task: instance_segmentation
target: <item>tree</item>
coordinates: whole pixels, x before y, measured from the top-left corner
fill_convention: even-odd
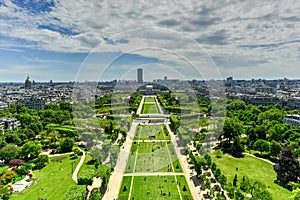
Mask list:
[[[21,147],[21,151],[20,155],[26,160],[28,160],[32,159],[37,158],[40,153],[42,152],[42,148],[40,144],[36,142],[32,141],[30,141],[26,143]]]
[[[253,144],[253,148],[256,150],[260,151],[261,154],[261,156],[263,152],[269,152],[270,148],[270,144],[269,142],[265,140],[260,139],[258,140]]]
[[[34,160],[35,165],[35,169],[41,169],[46,166],[49,162],[49,158],[48,155],[40,155],[37,157],[38,158]]]
[[[226,139],[227,139],[228,145],[230,146],[231,141],[236,137],[241,135],[244,131],[244,128],[241,122],[237,119],[230,118],[226,118],[226,120],[225,120],[222,132],[223,137]]]
[[[237,178],[237,174],[235,174],[233,181],[233,186],[236,187],[237,187],[237,183],[238,179]]]
[[[253,146],[253,143],[257,141],[258,137],[253,127],[251,127],[247,129],[247,133],[248,137],[247,142],[248,142],[248,146],[251,147]]]
[[[10,160],[14,159],[19,158],[20,152],[20,147],[17,146],[13,144],[9,144],[7,145],[0,150],[0,160],[4,160],[6,162],[4,163],[8,163]]]
[[[223,188],[227,183],[227,177],[225,175],[221,174],[218,179],[218,181],[222,186]]]
[[[60,151],[64,153],[65,152],[71,152],[74,145],[74,140],[71,138],[68,137],[64,139],[61,141],[60,147]]]
[[[244,151],[244,147],[241,143],[239,137],[236,137],[236,139],[235,137],[232,145],[231,148],[232,155],[235,157],[242,157],[242,152]]]
[[[278,164],[274,165],[274,169],[277,174],[277,179],[282,182],[286,184],[290,182],[298,182],[300,175],[300,171],[299,162],[297,158],[293,153],[293,148],[291,147],[285,147],[281,152],[279,156]]]
[[[270,147],[270,152],[271,156],[277,157],[281,151],[282,149],[280,143],[276,142],[277,141],[272,141]]]

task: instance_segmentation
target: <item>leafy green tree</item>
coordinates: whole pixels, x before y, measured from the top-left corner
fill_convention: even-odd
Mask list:
[[[244,150],[244,146],[241,143],[239,137],[235,137],[232,146],[231,144],[231,149],[230,147],[233,156],[238,157],[242,157],[242,154]]]
[[[232,101],[226,106],[226,110],[233,111],[240,110],[244,110],[246,107],[246,105],[244,101],[240,100],[234,100]]]
[[[4,147],[7,143],[6,144],[5,137],[5,136],[0,133],[0,148]]]
[[[38,156],[42,151],[42,147],[38,142],[30,141],[26,143],[21,147],[21,154],[20,152],[21,157],[22,157],[26,160],[28,160],[33,159],[38,157]]]
[[[270,142],[269,142],[265,140],[260,139],[256,141],[253,146],[255,150],[261,151],[260,152],[262,156],[263,152],[269,152],[270,148]]]
[[[223,138],[227,139],[228,144],[229,146],[233,138],[240,136],[243,132],[244,134],[244,128],[242,124],[239,120],[230,118],[226,118],[226,120],[225,120],[222,132]]]
[[[60,146],[60,152],[71,152],[74,145],[74,140],[71,138],[67,137],[61,141]]]
[[[10,131],[12,130],[8,131],[5,133],[5,141],[6,143],[10,143],[14,144],[19,145],[23,142],[22,141],[18,136],[15,131]]]
[[[233,181],[233,186],[236,187],[237,187],[237,183],[238,179],[237,178],[237,174],[235,174]]]
[[[282,149],[282,148],[279,142],[273,141],[272,140],[270,147],[270,152],[271,156],[277,157],[280,153]]]
[[[0,160],[4,160],[6,162],[4,163],[8,163],[10,160],[14,159],[19,158],[20,154],[20,147],[17,146],[13,144],[9,144],[5,146],[6,147],[1,148],[0,153]]]
[[[41,169],[45,167],[49,162],[49,158],[48,155],[39,155],[34,161],[35,165],[35,169]]]
[[[221,174],[218,179],[218,181],[222,186],[223,188],[227,183],[227,177],[223,174]]]
[[[247,127],[246,134],[248,135],[247,142],[249,147],[252,147],[254,143],[258,138],[258,137],[253,127],[249,127],[248,129]]]

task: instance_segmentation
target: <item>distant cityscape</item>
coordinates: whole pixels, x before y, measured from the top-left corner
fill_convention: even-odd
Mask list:
[[[300,109],[300,80],[290,80],[285,78],[276,80],[255,79],[249,80],[236,80],[232,77],[229,77],[222,81],[225,88],[226,98],[231,99],[239,99],[245,101],[247,104],[260,105],[264,106],[277,104],[282,107],[286,106],[291,109]],[[13,104],[18,103],[23,104],[29,108],[36,109],[43,109],[45,105],[50,103],[71,102],[73,88],[74,88],[75,81],[63,82],[54,82],[51,80],[48,82],[36,82],[31,80],[29,75],[23,83],[0,83],[0,109],[6,108]],[[183,88],[177,87],[175,86],[183,82],[188,83],[197,95],[203,96],[209,98],[210,96],[207,86],[208,81],[200,80],[194,80],[184,81],[177,79],[170,79],[166,76],[161,79],[155,79],[151,82],[144,82],[143,77],[143,69],[139,68],[137,71],[137,80],[115,80],[96,83],[99,90],[94,94],[88,93],[80,97],[82,101],[89,100],[89,99],[102,96],[106,94],[114,92],[116,85],[130,86],[134,85],[133,90],[135,90],[139,87],[147,85],[158,84],[167,85],[171,90],[179,92],[184,92]],[[95,82],[90,82],[91,84],[95,84]],[[89,84],[89,82],[85,82],[85,84]]]

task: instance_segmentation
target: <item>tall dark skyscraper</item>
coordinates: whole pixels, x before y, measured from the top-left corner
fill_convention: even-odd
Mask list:
[[[139,68],[137,70],[137,79],[138,83],[143,83],[143,69]]]

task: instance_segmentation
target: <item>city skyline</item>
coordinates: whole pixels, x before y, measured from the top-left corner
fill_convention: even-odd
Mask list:
[[[52,81],[74,81],[83,64],[92,53],[98,58],[88,63],[89,69],[103,69],[117,57],[124,55],[113,67],[112,71],[107,75],[107,79],[114,79],[127,73],[131,70],[131,66],[137,68],[146,64],[154,64],[176,69],[174,73],[181,73],[178,68],[186,69],[186,63],[182,62],[180,55],[189,55],[192,59],[195,53],[191,47],[192,40],[198,44],[203,51],[204,62],[199,58],[199,66],[215,65],[223,79],[231,75],[237,79],[281,79],[285,78],[292,79],[300,78],[297,73],[299,62],[299,22],[297,1],[278,2],[242,1],[233,2],[189,1],[182,2],[170,0],[162,3],[156,1],[151,3],[132,1],[128,3],[91,2],[55,1],[39,1],[29,2],[4,0],[0,2],[0,14],[1,18],[0,33],[0,78],[1,82],[22,82],[24,75],[30,74],[36,82]],[[161,44],[172,53],[178,53],[175,57],[167,53],[158,50]],[[150,73],[143,79],[156,76],[157,71],[149,69]],[[153,34],[149,34],[147,27],[155,27],[157,31]],[[131,30],[134,34],[127,34]],[[207,73],[205,68],[202,73]]]

